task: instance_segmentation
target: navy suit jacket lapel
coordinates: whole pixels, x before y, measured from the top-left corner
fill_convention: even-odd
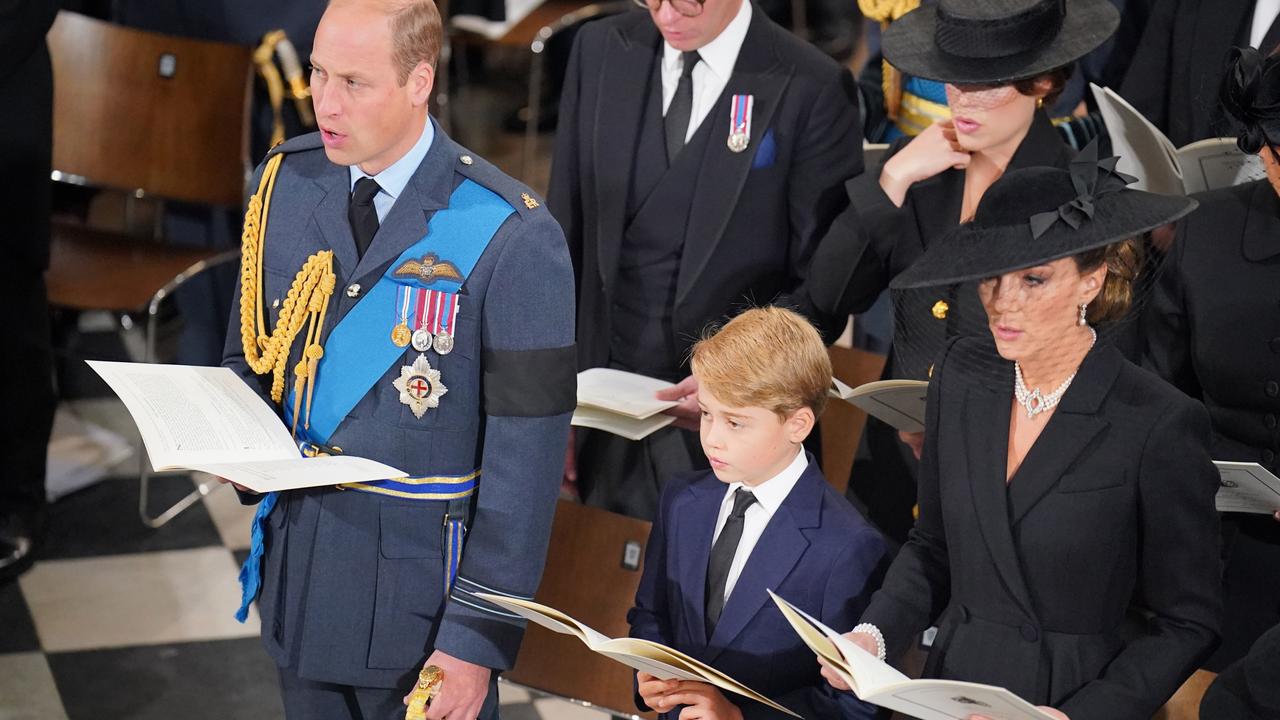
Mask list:
[[[626,207],[645,101],[649,97],[648,85],[661,52],[660,36],[651,19],[646,16],[629,25],[614,28],[605,47],[605,54],[600,63],[597,121],[592,146],[597,159],[595,177],[598,202],[596,236],[598,240],[598,268],[606,294],[611,292],[619,260],[620,247],[626,219]]]
[[[813,457],[809,456],[809,464],[792,490],[769,522],[754,548],[727,602],[710,642],[706,661],[713,662],[749,626],[750,622],[770,600],[765,590],[778,589],[800,560],[810,545],[802,530],[821,526],[821,506],[825,482],[820,475]]]
[[[680,304],[696,284],[722,237],[735,208],[752,166],[753,159],[761,144],[792,75],[792,69],[782,64],[776,51],[774,33],[779,31],[759,8],[755,9],[732,74],[721,95],[721,99],[743,94],[753,95],[753,108],[748,149],[737,153],[728,150],[729,118],[718,111],[726,105],[718,101],[715,109],[703,119],[702,123],[711,123],[711,131],[692,202],[677,284],[676,305]]]
[[[676,551],[676,579],[682,591],[687,636],[695,647],[702,649],[707,643],[705,618],[706,580],[711,546],[720,507],[724,497],[725,487],[712,473],[707,478],[692,484],[676,507],[677,531],[671,545]]]

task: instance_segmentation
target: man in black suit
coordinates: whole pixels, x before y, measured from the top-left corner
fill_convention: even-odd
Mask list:
[[[1274,4],[1253,0],[1164,0],[1153,3],[1134,2],[1136,13],[1147,11],[1146,24],[1120,88],[1120,94],[1164,132],[1177,147],[1205,138],[1235,135],[1235,129],[1225,116],[1218,100],[1218,90],[1226,65],[1227,54],[1232,46],[1250,46],[1259,48],[1264,56],[1280,44],[1280,24]]]
[[[863,169],[854,82],[849,73],[775,24],[748,0],[649,0],[648,12],[629,12],[585,26],[577,38],[562,98],[548,203],[569,241],[577,282],[579,368],[612,367],[675,381],[686,376],[687,349],[708,324],[792,289],[803,275],[812,247],[846,203],[841,184]],[[694,435],[669,427],[637,443],[596,432],[579,431],[577,463],[586,502],[640,517],[653,518],[660,485],[673,473],[701,465]]]
[[[6,400],[0,422],[0,582],[15,577],[31,565],[44,514],[46,455],[54,408],[47,292],[43,277],[49,254],[50,178],[52,138],[52,71],[45,36],[58,11],[56,0],[21,0],[0,3],[0,104],[6,111],[0,114],[0,215],[5,228],[0,234],[0,305],[6,316],[3,362],[0,366],[0,396]]]

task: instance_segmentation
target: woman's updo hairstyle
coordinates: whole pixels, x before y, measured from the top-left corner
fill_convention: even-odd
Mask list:
[[[1220,98],[1225,110],[1242,125],[1237,141],[1241,151],[1255,155],[1265,146],[1280,146],[1280,55],[1275,53],[1264,58],[1256,48],[1231,48],[1228,60],[1227,72],[1220,90]]]
[[[1117,321],[1123,318],[1129,310],[1134,298],[1134,286],[1140,272],[1144,258],[1141,244],[1137,240],[1129,239],[1074,255],[1078,271],[1084,274],[1104,264],[1107,269],[1102,288],[1086,310],[1086,319],[1092,326]]]

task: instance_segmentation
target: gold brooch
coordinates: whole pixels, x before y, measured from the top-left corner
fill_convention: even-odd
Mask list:
[[[947,302],[939,299],[932,307],[931,312],[934,318],[942,320],[946,318],[949,310],[949,306]]]

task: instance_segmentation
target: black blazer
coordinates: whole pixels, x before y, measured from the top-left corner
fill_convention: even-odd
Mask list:
[[[1213,426],[1213,459],[1259,462],[1273,472],[1280,471],[1280,431],[1276,430],[1280,409],[1280,272],[1280,198],[1266,179],[1196,195],[1200,208],[1178,223],[1176,237],[1144,319],[1147,346],[1144,364],[1207,406]]]
[[[901,207],[895,206],[878,183],[883,165],[845,183],[850,206],[836,219],[815,252],[808,277],[788,302],[817,322],[830,343],[844,330],[849,315],[865,312],[888,286],[890,281],[922,255],[926,247],[959,224],[963,198],[965,171],[950,169],[911,186]],[[1037,113],[1029,130],[1009,163],[1008,170],[1039,166],[1067,167],[1074,154],[1043,113]],[[911,294],[916,307],[897,310],[917,313],[926,318],[937,298],[921,293]],[[932,358],[945,342],[947,323],[939,321],[935,335],[930,340]],[[884,157],[884,163],[910,141],[909,137],[899,140]],[[912,368],[922,374],[925,368]]]
[[[1232,46],[1247,45],[1255,0],[1161,0],[1150,4],[1146,25],[1119,89],[1120,94],[1169,137],[1176,147],[1201,139],[1235,134],[1218,101],[1219,86],[1225,73],[1227,53]]]
[[[0,217],[4,218],[5,230],[0,236],[0,252],[4,262],[20,262],[36,274],[47,265],[49,248],[49,219],[51,210],[52,72],[45,37],[56,16],[59,4],[58,0],[19,0],[0,4],[0,105],[6,109],[0,115]]]
[[[725,125],[715,129],[695,190],[674,302],[673,333],[681,356],[706,325],[745,305],[767,302],[798,285],[815,244],[847,202],[840,186],[862,170],[861,137],[852,74],[769,20],[757,6],[725,93],[755,96],[749,151],[733,154],[725,145],[727,119],[708,115],[703,122]],[[586,25],[576,38],[562,97],[547,205],[567,234],[578,286],[578,348],[581,367],[605,365],[609,357],[610,311],[646,85],[661,57],[662,37],[646,12],[636,10]],[[773,146],[773,158],[762,153],[766,144]]]
[[[1214,646],[1220,621],[1220,566],[1218,556],[1218,521],[1213,502],[1219,479],[1208,453],[1209,420],[1202,407],[1155,376],[1129,363],[1110,345],[1091,350],[1052,417],[1007,487],[1004,479],[1013,382],[1012,364],[997,360],[990,339],[960,338],[939,362],[929,389],[926,437],[919,482],[919,519],[862,620],[879,626],[891,648],[898,649],[932,622],[940,628],[924,674],[1003,686],[1034,703],[1057,707],[1075,720],[1150,718]],[[1146,632],[1127,639],[1120,631],[1132,602],[1148,615]]]

